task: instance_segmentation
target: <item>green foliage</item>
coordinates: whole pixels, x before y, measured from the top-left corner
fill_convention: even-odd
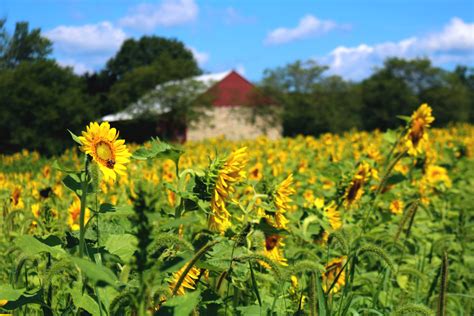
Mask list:
[[[10,37],[5,29],[6,19],[0,19],[0,70],[3,70],[7,68],[12,68],[17,66],[24,61],[45,60],[52,52],[52,44],[50,40],[41,36],[41,31],[38,27],[29,31],[29,22],[16,22],[15,29],[13,35]]]
[[[79,78],[73,74],[71,69],[62,68],[53,61],[38,60],[29,62],[23,62],[14,68],[0,71],[0,97],[6,106],[0,107],[0,132],[2,136],[0,142],[0,147],[6,150],[17,151],[21,148],[32,150],[37,150],[48,153],[58,153],[70,146],[70,138],[65,132],[68,128],[74,131],[79,131],[87,122],[95,117],[95,112],[92,106],[91,100],[87,99],[83,92],[83,84]]]

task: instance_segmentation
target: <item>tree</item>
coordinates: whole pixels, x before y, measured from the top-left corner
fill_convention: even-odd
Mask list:
[[[423,59],[405,60],[397,58],[389,58],[384,62],[384,66],[376,71],[372,76],[362,82],[362,97],[363,107],[362,114],[364,118],[364,128],[369,130],[377,128],[385,129],[399,126],[399,122],[395,118],[398,114],[410,115],[421,103],[428,103],[433,109],[433,113],[436,118],[434,125],[441,126],[453,121],[469,121],[470,106],[469,81],[462,76],[463,71],[460,67],[457,74],[432,66],[430,59]]]
[[[124,109],[132,103],[138,101],[144,94],[162,83],[173,80],[178,80],[195,76],[201,73],[193,54],[187,49],[183,43],[175,39],[170,39],[153,36],[144,36],[138,40],[130,39],[126,40],[117,54],[107,62],[106,68],[96,77],[87,77],[90,95],[98,95],[106,106],[103,112],[107,114],[116,112]]]
[[[361,126],[359,111],[361,106],[359,89],[356,84],[348,82],[337,76],[326,77],[322,76],[328,67],[322,66],[313,61],[297,61],[282,67],[265,71],[262,86],[264,93],[273,97],[279,105],[283,105],[282,118],[284,135],[293,136],[300,134],[309,134],[316,135],[327,132],[340,132]]]
[[[191,51],[187,49],[183,43],[175,39],[170,39],[154,36],[142,36],[139,40],[129,39],[124,42],[116,56],[108,61],[106,67],[106,71],[115,79],[119,80],[127,73],[139,67],[146,66],[160,62],[169,60],[181,60],[190,62],[188,71],[190,76],[199,75],[200,71],[198,66]]]
[[[0,132],[1,136],[0,145],[1,151],[17,151],[23,149],[38,150],[45,153],[59,153],[72,144],[67,129],[77,132],[81,130],[83,126],[96,116],[92,102],[84,93],[84,85],[80,78],[74,75],[71,68],[62,68],[53,61],[45,60],[38,60],[30,62],[23,62],[14,68],[0,71],[0,99],[2,103],[0,107]]]
[[[139,100],[145,94],[153,89],[158,85],[168,81],[184,79],[190,77],[189,69],[193,68],[195,62],[187,60],[176,60],[165,54],[152,64],[136,68],[125,74],[122,79],[115,83],[110,90],[108,97],[108,110],[115,112],[124,109],[129,105]]]
[[[46,59],[52,52],[52,44],[50,40],[42,36],[40,28],[35,28],[30,31],[28,22],[17,22],[11,39],[5,29],[6,20],[0,20],[0,69],[11,68],[16,66],[25,61],[30,61],[42,59]]]

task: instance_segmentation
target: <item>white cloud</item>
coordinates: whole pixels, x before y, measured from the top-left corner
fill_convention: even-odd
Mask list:
[[[78,62],[72,59],[66,59],[62,60],[58,60],[58,64],[64,67],[72,67],[75,74],[80,75],[82,75],[86,73],[87,72],[91,73],[94,71],[93,70],[83,63]]]
[[[340,26],[333,21],[329,20],[321,20],[317,18],[312,15],[307,15],[300,19],[299,24],[294,28],[287,28],[281,27],[274,30],[269,33],[266,38],[265,41],[266,44],[280,44],[287,43],[292,41],[310,37],[323,34],[340,27]]]
[[[199,9],[194,0],[165,0],[159,4],[141,4],[134,8],[129,15],[121,19],[119,23],[122,27],[127,27],[143,31],[152,31],[158,26],[163,26],[167,27],[184,24],[195,20],[198,14]]]
[[[430,35],[421,41],[420,45],[430,51],[441,51],[464,50],[474,50],[474,23],[466,23],[461,19],[456,17],[451,19],[450,23],[446,25],[442,32]]]
[[[434,33],[421,37],[412,37],[396,42],[386,42],[372,45],[362,44],[352,47],[340,46],[331,51],[328,56],[318,59],[326,64],[329,64],[331,73],[338,74],[351,79],[360,79],[369,75],[374,67],[382,64],[383,60],[389,57],[414,58],[419,57],[429,57],[437,65],[453,62],[462,63],[474,60],[474,23],[466,23],[458,18],[453,18],[440,33]]]
[[[59,50],[71,53],[100,52],[112,52],[118,49],[122,43],[126,38],[126,34],[122,29],[114,27],[110,22],[106,21],[95,24],[90,24],[79,26],[59,26],[46,32],[45,34],[54,44]]]
[[[198,51],[196,48],[190,46],[186,47],[193,53],[194,57],[200,66],[204,65],[205,64],[209,61],[209,54],[205,52]]]

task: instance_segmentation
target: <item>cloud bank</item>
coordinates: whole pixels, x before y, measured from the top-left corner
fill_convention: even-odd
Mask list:
[[[414,58],[419,57],[429,57],[435,64],[460,63],[469,63],[474,62],[474,23],[467,23],[460,19],[455,17],[439,32],[434,33],[419,37],[411,37],[395,42],[389,41],[370,45],[366,44],[362,44],[350,47],[344,46],[339,46],[332,50],[327,57],[319,58],[315,58],[319,61],[330,66],[330,72],[351,79],[357,80],[368,76],[376,65],[381,65],[386,57]]]

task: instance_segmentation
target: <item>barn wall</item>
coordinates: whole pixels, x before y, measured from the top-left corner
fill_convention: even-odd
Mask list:
[[[202,120],[193,126],[188,127],[187,132],[187,140],[195,141],[213,137],[224,136],[228,139],[232,140],[249,139],[253,139],[264,134],[271,139],[277,139],[281,137],[282,128],[281,125],[277,126],[270,126],[264,123],[262,119],[257,119],[254,125],[246,120],[249,114],[244,112],[249,110],[241,107],[216,107],[207,111],[209,118]]]

